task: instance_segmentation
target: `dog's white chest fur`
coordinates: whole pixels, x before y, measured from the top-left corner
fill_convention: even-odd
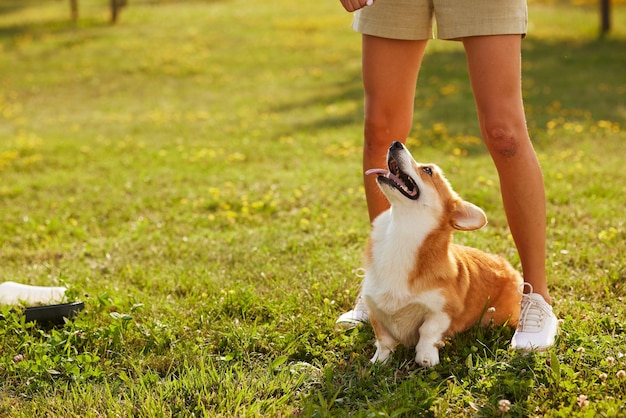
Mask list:
[[[369,310],[375,312],[375,316],[392,335],[394,339],[407,346],[417,345],[419,338],[419,330],[426,317],[440,317],[439,326],[447,329],[449,321],[443,311],[446,302],[440,289],[433,289],[417,292],[409,288],[409,278],[416,265],[416,254],[429,233],[436,227],[436,219],[427,217],[417,218],[403,217],[403,222],[394,222],[394,214],[390,209],[377,218],[373,225],[372,238],[371,259],[364,278],[362,293]]]

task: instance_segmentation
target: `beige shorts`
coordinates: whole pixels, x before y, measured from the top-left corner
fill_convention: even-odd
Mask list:
[[[375,0],[374,5],[358,10],[354,15],[353,30],[365,34],[387,38],[413,40],[434,39],[433,20],[436,20],[436,38],[447,39],[457,39],[470,36],[517,34],[525,35],[527,28],[527,9],[526,0]]]

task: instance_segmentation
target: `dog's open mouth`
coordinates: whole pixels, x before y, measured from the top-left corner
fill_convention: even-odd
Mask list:
[[[420,194],[419,189],[416,184],[410,176],[401,170],[397,162],[393,157],[389,156],[388,161],[388,170],[384,169],[371,169],[366,171],[365,175],[378,174],[378,180],[383,182],[390,186],[395,188],[401,192],[406,197],[413,200],[418,199]]]

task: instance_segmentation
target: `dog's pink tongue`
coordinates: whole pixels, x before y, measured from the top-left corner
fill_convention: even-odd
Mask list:
[[[370,169],[366,171],[365,172],[366,175],[370,175],[375,174],[385,175],[389,174],[389,171],[385,169],[377,168],[373,169]]]

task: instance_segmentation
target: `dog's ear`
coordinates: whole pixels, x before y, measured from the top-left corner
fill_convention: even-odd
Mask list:
[[[479,207],[471,203],[461,200],[456,203],[451,222],[453,228],[463,231],[470,231],[479,229],[487,224],[487,217],[483,210]]]

